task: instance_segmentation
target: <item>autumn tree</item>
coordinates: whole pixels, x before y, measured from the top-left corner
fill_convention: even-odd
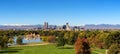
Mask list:
[[[55,43],[56,41],[56,37],[54,36],[48,36],[47,39],[47,41],[51,43]]]
[[[76,54],[91,54],[90,49],[89,43],[86,37],[81,38],[79,37],[78,37],[76,42],[75,43],[75,48]]]

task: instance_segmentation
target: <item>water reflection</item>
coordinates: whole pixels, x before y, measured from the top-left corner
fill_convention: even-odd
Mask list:
[[[27,43],[36,42],[42,42],[42,40],[40,38],[30,39],[31,40],[25,39],[23,36],[23,43]],[[14,37],[14,41],[16,44],[17,37]]]

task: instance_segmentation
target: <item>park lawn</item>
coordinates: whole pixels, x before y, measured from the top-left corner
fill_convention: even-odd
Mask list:
[[[75,54],[74,51],[74,49],[58,49],[55,45],[51,44],[52,45],[48,45],[34,46],[29,46],[15,47],[11,47],[7,49],[4,50],[6,51],[1,51],[0,54]]]
[[[101,52],[99,53],[105,54],[105,49],[101,49],[97,48],[93,51]]]
[[[99,54],[97,53],[101,54],[105,54],[105,49],[93,48],[95,49],[91,51],[95,54]]]
[[[4,51],[0,51],[0,54],[75,54],[75,50],[73,48],[65,49],[67,48],[63,49],[59,48],[54,45],[55,44],[51,44],[49,45],[34,46],[24,46],[14,47],[10,47],[7,49],[2,50]],[[91,53],[93,54],[97,54],[99,53],[93,52]]]

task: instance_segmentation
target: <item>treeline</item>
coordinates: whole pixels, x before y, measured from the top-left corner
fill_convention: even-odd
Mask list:
[[[0,30],[0,36],[5,36],[3,35],[10,36],[20,36],[30,34],[32,33],[39,34],[42,36],[51,36],[49,35],[54,36],[58,36],[59,34],[59,33],[63,32],[64,33],[69,31],[59,31],[51,30],[47,31],[41,30],[34,31],[30,30],[29,31],[23,30]]]
[[[115,52],[118,51],[116,52],[120,52],[119,50],[120,48],[120,31],[118,31],[120,30],[116,31],[108,30],[110,31],[98,30],[92,30],[78,31],[58,31],[52,30],[46,31],[40,30],[36,31],[32,31],[18,30],[15,31],[11,30],[1,31],[3,30],[0,31],[0,36],[22,36],[33,33],[38,34],[45,37],[49,37],[47,38],[42,38],[45,39],[43,40],[48,39],[49,42],[56,42],[58,46],[64,46],[66,44],[70,45],[74,45],[78,38],[78,37],[81,38],[85,38],[83,37],[87,38],[87,40],[90,45],[90,47],[97,47],[101,49],[109,49],[109,51],[112,51],[114,47],[116,49]]]
[[[15,30],[6,30],[2,31],[1,29],[0,34],[0,36],[22,36],[33,33],[38,34],[40,34],[42,36],[55,36],[57,38],[61,36],[64,38],[66,43],[72,45],[74,44],[78,36],[81,37],[87,37],[91,45],[100,47],[101,48],[105,48],[104,44],[105,46],[105,42],[109,41],[108,40],[112,42],[108,43],[109,46],[110,44],[111,43],[118,42],[119,44],[120,40],[119,41],[120,37],[120,31],[108,31],[98,30],[94,30],[88,31],[90,30],[82,31],[53,31],[55,30],[45,31],[41,30],[37,31],[33,31],[19,30],[13,31]],[[105,47],[108,48],[108,46]]]

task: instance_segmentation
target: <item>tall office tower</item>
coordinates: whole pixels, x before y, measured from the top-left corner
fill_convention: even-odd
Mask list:
[[[70,31],[71,29],[68,22],[67,24],[66,22],[66,30]]]
[[[48,22],[44,22],[44,30],[48,29]]]
[[[66,23],[66,29],[70,28],[69,27],[69,23]]]

